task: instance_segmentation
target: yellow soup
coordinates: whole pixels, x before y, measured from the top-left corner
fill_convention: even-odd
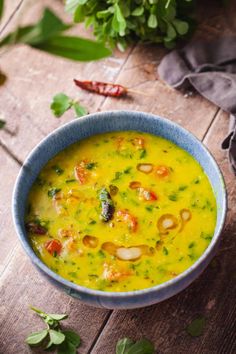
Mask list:
[[[91,137],[72,145],[49,161],[36,180],[29,194],[26,226],[34,251],[47,266],[63,277],[82,286],[107,291],[129,291],[151,287],[173,278],[191,266],[201,255],[207,247],[213,235],[216,221],[216,201],[208,179],[201,167],[188,153],[171,142],[160,137],[133,131],[107,133]]]

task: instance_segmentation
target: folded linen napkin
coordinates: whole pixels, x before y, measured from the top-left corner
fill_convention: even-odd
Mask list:
[[[230,118],[229,133],[222,143],[222,148],[228,150],[229,160],[232,170],[236,176],[236,37],[224,37],[210,42],[202,41],[196,41],[189,44],[181,49],[175,50],[166,55],[162,60],[158,68],[159,77],[168,84],[176,89],[193,87],[203,96],[224,110],[231,114]]]

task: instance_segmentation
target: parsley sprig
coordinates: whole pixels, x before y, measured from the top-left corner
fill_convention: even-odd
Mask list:
[[[79,335],[75,332],[70,330],[62,330],[60,323],[62,321],[69,317],[67,314],[48,314],[34,307],[31,307],[32,310],[37,313],[46,324],[46,328],[38,332],[31,333],[26,339],[26,343],[31,346],[42,346],[45,350],[50,349],[56,349],[58,354],[75,354],[77,349],[80,345],[81,340]]]

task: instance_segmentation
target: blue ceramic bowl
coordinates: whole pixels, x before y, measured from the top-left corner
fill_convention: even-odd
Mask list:
[[[115,111],[92,114],[75,120],[59,128],[46,137],[31,153],[25,162],[20,172],[15,186],[13,198],[13,214],[15,226],[20,240],[24,249],[37,269],[53,283],[61,288],[68,294],[90,305],[112,309],[125,309],[143,307],[162,301],[176,294],[193,282],[206,267],[214,255],[218,244],[225,219],[227,206],[227,197],[223,177],[214,159],[202,143],[187,131],[178,125],[166,119],[146,113],[131,111]],[[31,247],[24,225],[24,220],[27,197],[32,184],[43,167],[52,157],[72,143],[98,133],[120,130],[135,130],[158,135],[170,140],[190,153],[201,165],[208,176],[214,191],[217,202],[217,222],[213,239],[201,257],[187,270],[178,276],[162,284],[147,289],[127,292],[106,292],[94,290],[77,285],[61,277],[48,268],[36,255]]]

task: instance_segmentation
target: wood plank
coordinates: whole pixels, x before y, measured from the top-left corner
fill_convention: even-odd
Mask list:
[[[8,263],[14,251],[16,244],[16,236],[13,227],[13,223],[11,213],[11,201],[13,185],[14,185],[16,177],[19,171],[19,167],[17,163],[0,147],[0,166],[2,166],[2,173],[0,181],[1,198],[0,209],[0,275],[4,270]]]
[[[1,300],[0,311],[0,353],[8,354],[21,354],[32,353],[31,349],[24,343],[26,336],[33,331],[40,330],[44,325],[40,319],[28,308],[31,305],[52,313],[65,313],[69,314],[69,319],[64,322],[66,328],[76,330],[81,336],[82,340],[82,344],[80,348],[80,353],[87,353],[100,328],[111,311],[92,308],[85,305],[63,293],[47,282],[32,265],[19,245],[14,257],[10,263],[7,270],[0,279],[0,296]]]
[[[0,39],[2,35],[5,35],[6,27],[7,29],[8,25],[12,20],[21,7],[21,6],[25,0],[13,0],[9,1],[5,1],[4,4],[4,11],[0,24]]]
[[[89,94],[76,88],[73,82],[73,78],[101,80],[114,82],[132,49],[131,46],[125,53],[115,52],[113,56],[100,61],[84,63],[75,62],[52,56],[25,46],[17,46],[1,58],[1,70],[7,74],[9,78],[6,84],[0,88],[1,101],[5,103],[0,107],[0,114],[7,120],[7,124],[11,131],[18,131],[13,137],[1,131],[0,141],[12,151],[20,160],[24,160],[26,156],[37,143],[47,134],[64,123],[74,119],[74,113],[70,110],[64,117],[57,119],[53,116],[50,110],[50,103],[53,96],[59,92],[64,92],[74,98],[78,98],[83,105],[91,112],[98,111],[104,101],[104,97],[96,95]],[[69,23],[70,17],[65,14],[63,6],[60,2],[47,0],[34,3],[22,19],[22,23],[34,22],[40,15],[44,6],[48,5]],[[83,26],[78,26],[73,30],[73,34],[91,36],[91,34],[85,31]]]
[[[206,270],[195,282],[181,293],[162,303],[143,309],[127,311],[114,311],[92,352],[94,354],[108,354],[114,352],[115,343],[118,339],[128,336],[134,339],[142,337],[148,338],[154,342],[157,353],[173,354],[192,353],[235,353],[236,349],[235,327],[236,323],[236,307],[235,300],[236,284],[235,279],[236,269],[235,260],[236,254],[235,250],[236,234],[236,185],[234,176],[228,172],[228,163],[225,153],[220,150],[219,146],[228,129],[228,117],[225,113],[219,112],[204,141],[217,160],[225,176],[229,198],[229,208],[226,226],[222,236],[222,241],[218,253]],[[203,315],[206,319],[206,325],[203,335],[197,338],[190,337],[186,331],[186,326],[199,315]]]

